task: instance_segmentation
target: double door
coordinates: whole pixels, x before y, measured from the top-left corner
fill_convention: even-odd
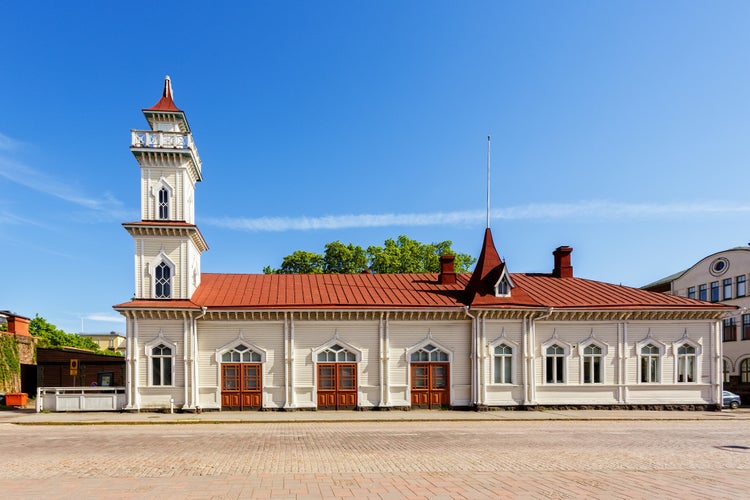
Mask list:
[[[425,408],[430,409],[450,406],[449,375],[449,363],[411,363],[411,406],[415,408]]]
[[[222,363],[221,368],[222,378],[221,401],[222,409],[233,410],[245,410],[260,409],[262,405],[262,375],[260,363]]]
[[[354,363],[317,363],[317,407],[320,409],[354,409],[357,405],[357,365]]]

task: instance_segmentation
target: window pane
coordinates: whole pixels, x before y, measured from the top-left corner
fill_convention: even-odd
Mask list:
[[[161,380],[161,358],[152,358],[152,385],[162,385]]]
[[[222,362],[231,362],[231,352],[228,352],[224,354],[222,356]]]
[[[736,296],[739,297],[744,297],[746,294],[746,278],[743,274],[742,276],[737,276],[736,281]]]
[[[710,297],[711,302],[715,302],[719,301],[719,283],[720,282],[716,281],[711,283],[711,299]]]
[[[503,383],[512,383],[512,356],[506,356],[502,359],[504,359],[504,367],[505,371]]]
[[[723,280],[723,300],[727,300],[732,298],[732,278],[728,278]]]
[[[597,356],[593,358],[593,383],[602,383],[601,374],[601,356]]]
[[[500,356],[496,356],[494,359],[494,383],[505,383],[504,376],[504,358]]]
[[[162,378],[163,376],[164,385],[172,385],[172,379],[171,375],[172,371],[172,357],[166,357],[162,358],[163,362],[163,371]]]
[[[707,299],[707,286],[706,284],[702,284],[700,285],[699,286],[699,300],[706,301]]]

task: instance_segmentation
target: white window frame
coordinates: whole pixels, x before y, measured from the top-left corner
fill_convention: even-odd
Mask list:
[[[147,358],[147,386],[152,387],[175,387],[176,364],[177,352],[177,344],[166,339],[162,330],[157,337],[144,345],[146,360]],[[163,344],[166,347],[171,349],[171,368],[170,372],[171,380],[171,384],[153,384],[153,349]]]
[[[552,386],[559,385],[565,385],[569,382],[568,371],[568,362],[571,351],[571,345],[559,339],[556,333],[553,333],[554,336],[540,346],[541,348],[540,358],[542,361],[542,378],[543,384]],[[558,382],[547,382],[547,349],[555,345],[563,349],[563,355],[559,357],[563,361],[562,376],[562,381]]]
[[[585,385],[600,385],[605,384],[606,376],[607,372],[606,367],[606,362],[608,351],[608,346],[603,342],[598,339],[592,334],[589,338],[579,343],[578,348],[579,360],[580,384]],[[594,355],[589,355],[585,353],[586,348],[591,346],[597,346],[602,352],[597,356],[601,358],[599,369],[600,382],[593,382],[595,381],[586,382],[585,363],[585,358]]]
[[[685,335],[683,338],[673,344],[672,348],[674,356],[674,383],[679,384],[694,384],[700,382],[700,360],[702,352],[702,347],[698,342],[694,341]],[[686,358],[691,355],[694,359],[693,372],[693,382],[679,380],[679,367],[682,357]],[[681,355],[679,353],[679,349],[684,346],[689,346],[694,349],[694,353]]]
[[[519,348],[518,344],[510,340],[504,334],[499,337],[488,344],[488,349],[491,358],[490,369],[490,385],[517,385],[516,378],[517,378],[516,371],[518,366],[518,361],[517,361]],[[502,345],[507,345],[511,350],[510,358],[511,368],[511,380],[504,382],[496,382],[496,376],[495,359],[498,355],[495,354],[494,349]]]
[[[323,363],[335,362],[354,363],[360,363],[362,359],[362,351],[339,337],[337,332],[332,339],[317,347],[311,350],[313,364],[318,364],[318,355],[323,352],[337,345],[341,346],[345,350],[355,355],[355,361],[320,361]],[[317,374],[317,369],[315,371]]]
[[[494,286],[494,293],[496,297],[511,297],[511,291],[515,286],[511,279],[506,267],[503,267],[501,274]]]
[[[161,177],[153,186],[151,193],[153,200],[153,214],[154,220],[177,220],[174,210],[175,205],[174,200],[175,197],[174,190],[164,177]],[[167,190],[167,218],[163,219],[159,217],[160,213],[160,205],[159,194],[162,189]]]
[[[429,332],[427,337],[418,343],[405,350],[405,360],[407,364],[412,363],[411,359],[411,355],[429,345],[431,345],[448,355],[448,361],[437,361],[442,362],[452,363],[453,359],[453,351],[438,342],[437,343]],[[432,361],[415,361],[415,363],[430,362],[434,362]]]
[[[662,377],[664,365],[664,356],[666,349],[665,344],[654,339],[649,332],[646,338],[636,344],[636,356],[638,360],[637,369],[637,384],[658,384],[662,383],[663,377]],[[658,365],[656,374],[654,381],[642,381],[642,357],[643,359],[642,349],[650,344],[654,346],[658,351]]]
[[[175,275],[176,266],[163,250],[162,250],[158,256],[150,262],[149,268],[149,272],[151,280],[151,298],[167,299],[171,299],[175,297],[175,292],[174,285],[176,282],[176,273]],[[156,292],[156,268],[163,263],[170,268],[170,293],[168,297],[157,297]]]

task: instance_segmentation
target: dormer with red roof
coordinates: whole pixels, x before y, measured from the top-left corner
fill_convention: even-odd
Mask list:
[[[466,288],[466,303],[472,305],[478,297],[511,297],[514,284],[505,264],[499,256],[493,241],[491,230],[486,228],[481,252],[471,278]]]
[[[139,163],[141,172],[141,221],[123,224],[136,241],[136,260],[135,297],[146,299],[190,299],[200,282],[200,254],[208,248],[194,221],[195,184],[201,180],[201,162],[185,113],[176,106],[173,97],[171,79],[167,75],[162,96],[154,106],[142,110],[151,130],[132,130],[131,151]]]

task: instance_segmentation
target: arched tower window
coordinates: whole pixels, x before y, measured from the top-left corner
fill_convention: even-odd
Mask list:
[[[171,298],[171,267],[163,261],[155,268],[154,276],[155,284],[155,298]]]
[[[166,188],[162,187],[158,193],[158,215],[159,219],[164,220],[169,219],[169,193]]]

